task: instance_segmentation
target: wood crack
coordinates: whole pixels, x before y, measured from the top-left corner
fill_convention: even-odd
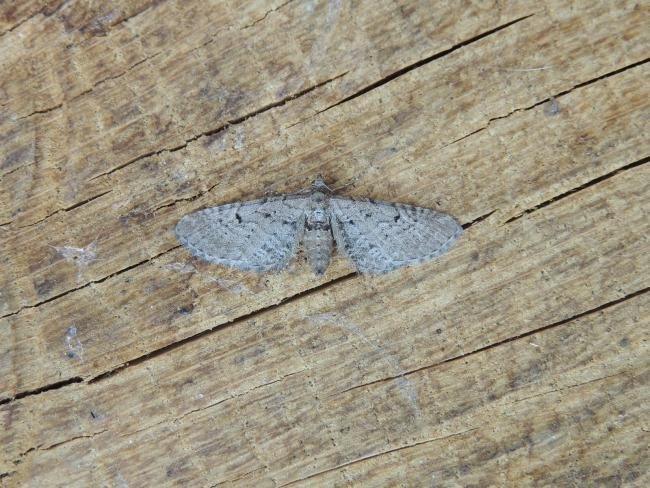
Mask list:
[[[175,199],[169,203],[158,206],[151,210],[152,214],[164,208],[172,207],[181,202],[189,202],[194,201],[203,196],[209,193],[217,186],[222,182],[218,182],[204,190],[194,195],[188,197]]]
[[[650,155],[641,159],[623,166],[589,181],[579,186],[555,196],[521,212],[517,215],[506,220],[503,225],[508,224],[519,219],[523,216],[534,212],[550,205],[571,195],[609,179],[619,174],[647,163],[650,161]]]
[[[19,170],[26,168],[35,164],[36,162],[37,161],[33,160],[28,163],[15,167],[8,171],[4,173],[0,174],[1,177],[3,178]]]
[[[497,211],[499,209],[495,209],[474,219],[473,220],[463,224],[460,226],[465,230],[466,230],[479,223],[483,221],[489,217]]]
[[[34,447],[28,449],[19,455],[18,459],[14,460],[13,463],[14,465],[18,465],[22,463],[25,457],[36,451],[47,451],[69,443],[77,440],[84,439],[92,438],[103,433],[107,432],[108,429],[103,429],[95,433],[89,434],[84,434],[80,435],[58,442],[45,447],[41,445]]]
[[[51,112],[60,108],[63,106],[63,102],[60,103],[54,106],[43,109],[36,110],[27,115],[19,117],[17,120],[22,120],[30,117],[34,115],[43,114]]]
[[[144,58],[134,63],[118,74],[104,78],[96,82],[89,88],[79,93],[68,100],[64,100],[53,107],[34,111],[27,115],[20,117],[16,120],[20,120],[28,118],[34,115],[48,113],[61,108],[65,105],[70,103],[85,95],[89,94],[99,86],[109,81],[118,79],[122,77],[138,66],[153,59],[161,53],[161,51]]]
[[[69,103],[91,92],[96,88],[101,85],[109,81],[118,79],[122,77],[140,65],[157,57],[163,51],[159,51],[136,62],[127,67],[124,71],[115,75],[104,78],[96,82],[88,89],[79,93],[66,102]]]
[[[50,445],[42,448],[38,448],[37,450],[50,450],[58,447],[65,444],[81,439],[87,438],[91,438],[101,434],[107,432],[107,429],[102,429],[102,430],[95,432],[91,434],[83,435],[76,436]]]
[[[70,99],[63,101],[52,107],[36,110],[26,115],[19,117],[17,120],[25,119],[35,115],[48,113],[61,108],[65,105],[93,91],[98,86],[108,81],[119,79],[138,66],[160,55],[164,51],[159,51],[149,56],[147,56],[131,65],[122,72],[115,75],[104,78],[96,82],[89,88],[79,93]],[[133,19],[161,2],[158,0],[148,5],[144,8],[128,17],[122,19],[111,27],[119,25]],[[242,28],[242,30],[246,29],[264,20],[269,14],[282,8],[294,0],[290,0],[277,7],[266,12],[263,17],[257,19],[252,23]],[[9,32],[23,23],[43,12],[45,7],[17,25],[5,32]],[[207,42],[198,47],[204,47]],[[57,10],[63,6],[62,4]]]
[[[109,279],[147,263],[165,254],[181,247],[179,244],[157,254],[153,256],[121,269],[99,279],[90,281],[78,287],[69,289],[49,298],[34,304],[24,306],[13,312],[0,316],[0,319],[16,315],[26,309],[35,308],[44,304],[51,302],[69,294],[88,287],[94,284],[101,283]]]
[[[530,399],[555,393],[571,389],[576,388],[589,384],[602,381],[603,380],[622,375],[629,375],[634,372],[629,370],[625,370],[616,373],[600,377],[579,383],[565,386],[560,388],[554,389],[525,397],[517,399],[505,405],[508,405],[522,402]]]
[[[251,23],[241,28],[241,30],[244,30],[250,28],[266,19],[268,15],[281,9],[293,1],[294,0],[289,0],[276,7],[265,12],[265,14],[261,17],[255,20]]]
[[[15,471],[10,471],[6,472],[0,473],[0,481],[3,479],[10,477],[17,472]]]
[[[24,24],[35,17],[44,12],[44,10],[48,7],[44,6],[39,10],[23,19],[19,21],[15,24],[6,30],[1,33],[0,32],[0,37],[1,37],[11,32],[12,32]],[[67,0],[63,2],[63,4],[67,3],[68,0]]]
[[[346,75],[348,70],[338,75],[275,102],[271,103],[237,118],[228,121],[217,128],[202,132],[187,139],[182,143],[176,146],[148,152],[135,157],[132,159],[109,170],[94,176],[87,181],[91,181],[96,179],[113,173],[147,157],[156,156],[165,153],[172,153],[184,149],[191,143],[202,137],[212,136],[225,130],[231,126],[237,125],[242,123],[249,119],[275,108],[282,106],[291,101],[301,97]]]
[[[198,412],[204,411],[228,401],[244,396],[255,390],[280,382],[287,378],[305,371],[304,369],[288,373],[268,382],[258,385],[252,387],[246,391],[231,395],[202,407],[190,410],[179,416],[168,418],[136,430],[120,434],[120,437],[127,437],[147,431],[158,426],[172,422],[177,422],[185,418]]]
[[[330,472],[348,467],[361,462],[395,452],[431,443],[466,434],[478,430],[478,428],[472,428],[440,437],[416,442],[366,456],[326,469],[287,483],[280,485],[280,487],[288,486],[305,481]]]
[[[0,37],[19,28],[22,25],[42,13],[46,17],[50,17],[62,9],[71,0],[62,0],[59,5],[48,11],[49,5],[44,5],[41,9],[25,18],[21,20],[13,26],[6,30],[0,33]],[[151,8],[151,7],[156,6],[165,0],[154,0],[143,8],[127,17],[121,19],[108,28],[113,28],[133,19]]]
[[[34,226],[42,222],[59,213],[66,212],[73,210],[91,202],[107,194],[112,192],[112,189],[90,197],[84,200],[63,208],[57,210],[34,222],[24,225],[15,227],[18,229],[22,229]],[[0,225],[10,225],[15,221],[11,221]]]
[[[484,126],[466,134],[442,146],[444,148],[457,143],[489,128],[492,122],[507,118],[516,113],[531,110],[547,102],[552,99],[557,99],[566,95],[576,90],[593,84],[605,79],[642,65],[650,61],[650,57],[604,74],[595,78],[579,83],[568,89],[525,107],[517,108],[504,115],[491,117]]]
[[[128,361],[110,370],[88,379],[86,383],[96,383],[114,375],[126,369],[150,360],[161,355],[195,341],[225,328],[250,319],[279,306],[287,304],[318,292],[319,291],[342,282],[345,282],[358,276],[358,273],[352,272],[317,286],[306,289],[298,293],[285,298],[274,304],[266,306],[243,315],[234,318],[177,341],[171,343]]]
[[[541,332],[555,328],[583,317],[597,313],[624,302],[646,293],[650,291],[650,287],[646,287],[617,299],[607,302],[596,307],[579,313],[565,319],[533,329],[527,332],[495,342],[469,352],[465,353],[408,371],[399,375],[389,376],[366,383],[354,386],[329,395],[331,397],[337,396],[350,391],[371,386],[398,379],[398,378],[420,372],[437,367],[444,364],[454,362],[503,345],[511,342],[518,341]]]
[[[140,429],[120,434],[120,437],[129,437],[154,428],[158,426],[172,422],[176,422],[196,413],[207,410],[220,404],[246,395],[254,391],[280,382],[289,377],[302,373],[305,369],[290,372],[270,381],[254,386],[242,392],[233,394],[205,406],[188,411],[179,416],[167,418],[158,422],[148,425]],[[50,450],[79,439],[87,438],[91,438],[108,431],[107,428],[91,434],[84,434],[80,435],[54,443],[48,446],[39,445],[28,449],[19,455],[18,460],[14,461],[14,464],[20,464],[25,456],[32,452]],[[81,378],[75,378],[75,381],[69,381],[64,385],[57,386],[58,389],[68,384],[84,382]],[[48,388],[41,391],[48,391],[55,388]],[[24,394],[19,398],[30,395]],[[19,399],[17,394],[15,399]],[[6,399],[3,403],[7,403]]]
[[[248,476],[256,472],[261,471],[268,471],[268,467],[267,469],[265,465],[246,472],[239,475],[235,478],[230,478],[220,481],[212,485],[208,488],[216,488],[225,484],[226,483],[234,483],[242,480]],[[274,481],[274,486],[278,486],[275,483]]]
[[[393,80],[402,76],[414,70],[441,58],[480,40],[518,23],[534,16],[536,14],[529,14],[506,23],[466,40],[456,44],[447,49],[434,54],[402,68],[370,84],[347,97],[315,113],[310,118],[363,95],[388,83]]]
[[[135,18],[139,16],[152,8],[157,6],[166,0],[154,0],[149,3],[143,8],[127,17],[120,19],[117,23],[109,27],[113,28],[126,22],[130,21]]]
[[[83,378],[77,376],[53,383],[34,389],[24,391],[18,393],[11,397],[0,399],[0,405],[7,404],[20,399],[30,396],[38,395],[45,392],[62,388],[71,384],[75,383],[79,383],[83,381]]]

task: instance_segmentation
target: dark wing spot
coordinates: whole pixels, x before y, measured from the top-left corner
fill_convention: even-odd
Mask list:
[[[238,222],[241,223],[242,221],[242,220],[241,216],[237,213],[235,213],[235,216]]]
[[[353,225],[354,225],[354,222],[351,218],[348,222],[348,224]]]
[[[188,315],[192,312],[194,308],[194,304],[188,304],[177,308],[176,312],[180,315]]]
[[[396,222],[401,218],[400,214],[397,214],[394,218],[394,222]]]

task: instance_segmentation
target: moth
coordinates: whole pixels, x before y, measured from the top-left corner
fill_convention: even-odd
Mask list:
[[[316,275],[322,275],[329,265],[334,245],[351,261],[359,272],[371,274],[385,273],[400,267],[432,259],[444,253],[462,233],[462,227],[449,215],[426,208],[363,198],[349,198],[335,195],[319,175],[308,188],[300,192],[202,209],[184,216],[176,225],[175,232],[178,239],[192,254],[204,260],[246,270],[260,272],[280,270],[287,266],[302,241],[309,266]]]

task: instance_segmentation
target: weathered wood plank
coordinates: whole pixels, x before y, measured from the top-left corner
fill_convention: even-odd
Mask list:
[[[10,248],[28,250],[27,254],[12,257],[11,269],[4,275],[6,293],[2,296],[4,300],[9,302],[8,313],[15,311],[15,301],[12,296],[24,301],[30,295],[34,295],[27,303],[36,303],[40,300],[47,299],[83,285],[90,279],[95,280],[102,279],[109,274],[142,261],[175,245],[169,230],[172,226],[174,221],[185,209],[153,219],[149,218],[155,213],[151,207],[151,191],[148,183],[143,185],[141,167],[129,173],[125,179],[131,184],[118,193],[129,199],[125,202],[121,201],[117,195],[114,199],[102,200],[111,197],[112,193],[93,202],[86,208],[81,208],[57,221],[48,222],[47,228],[26,229],[15,234],[9,232],[9,241],[6,245]],[[426,174],[421,167],[442,142],[436,136],[417,139],[416,134],[426,129],[427,118],[413,129],[413,134],[409,141],[411,145],[401,151],[395,147],[398,142],[405,146],[403,134],[401,139],[385,135],[385,130],[381,125],[371,128],[369,132],[362,134],[372,148],[381,152],[398,150],[395,156],[388,159],[380,154],[376,154],[381,174],[386,175],[396,163],[403,164],[404,158],[418,162],[410,165],[414,176],[410,177],[410,189],[427,175],[435,183],[431,186],[426,187],[413,194],[412,201],[424,204],[436,205],[432,192],[440,193],[439,186],[447,187],[449,195],[463,187],[465,192],[484,177],[476,173],[470,173],[455,182],[446,182],[444,175],[449,172],[449,166],[440,166],[437,172]],[[580,125],[590,121],[595,114],[590,114],[573,123],[579,126],[573,128],[574,141],[568,137],[564,138],[565,144],[582,144],[584,148],[569,148],[572,152],[568,158],[575,158],[579,151],[586,151],[581,156],[585,164],[586,174],[580,174],[576,168],[571,168],[566,175],[558,175],[559,186],[565,183],[564,188],[571,188],[575,183],[584,181],[616,167],[612,164],[602,170],[590,163],[604,159],[609,155],[604,152],[618,151],[620,146],[626,143],[633,149],[631,154],[621,156],[629,162],[648,154],[641,133],[625,133],[612,132],[612,137],[604,141],[597,141],[589,132],[580,131],[586,126]],[[623,90],[623,99],[613,98],[608,99],[613,112],[623,107],[627,110],[635,110],[630,121],[626,112],[619,116],[622,132],[630,124],[641,124],[644,116],[647,102],[643,88],[638,86],[641,79],[633,76],[626,78],[634,85]],[[441,163],[458,158],[458,147],[468,160],[478,157],[500,161],[509,166],[513,150],[530,151],[530,137],[517,137],[522,144],[520,148],[511,148],[506,152],[498,145],[491,153],[466,151],[465,146],[454,145],[442,149]],[[457,209],[452,206],[455,202],[445,202],[444,206],[462,218],[471,219],[488,212],[499,206],[503,206],[504,192],[498,188],[491,195],[493,199],[499,194],[499,201],[487,202],[489,205],[480,205],[483,199],[490,196],[490,192],[479,192],[475,190],[470,201],[465,200],[464,205],[475,205],[472,209]],[[543,118],[551,127],[545,128],[537,124],[535,135],[540,138],[546,132],[549,138],[555,137],[558,130],[567,130],[567,123],[554,124],[555,120]],[[115,231],[97,235],[97,228],[94,217],[99,213],[111,218],[112,223],[107,228],[115,227]],[[300,147],[313,138],[314,127],[307,130],[293,143],[291,147]],[[312,150],[298,156],[298,160],[288,158],[286,165],[305,164],[300,161],[316,156]],[[531,199],[521,194],[524,188],[514,186],[522,182],[511,178],[503,180],[513,186],[506,191],[511,192],[517,187],[517,198]],[[210,167],[203,165],[204,176],[194,172],[195,179],[190,186],[203,185]],[[44,235],[62,235],[65,228],[66,242],[47,242],[40,238]],[[557,191],[532,180],[548,192],[537,202],[524,201],[521,205],[513,202],[509,204],[528,206],[551,196],[553,191]],[[154,172],[150,177],[152,186],[159,187],[160,171],[160,162],[154,166]],[[79,255],[68,248],[86,248],[91,246],[85,254],[102,256],[98,259],[85,258],[84,254]],[[583,115],[582,106],[575,108],[562,106],[563,114],[557,119],[563,121],[567,110]],[[133,243],[138,236],[144,237],[147,244],[145,249],[138,247],[134,248]],[[546,141],[541,143],[533,154],[553,150]],[[404,194],[401,184],[397,189],[388,188],[388,192],[394,194],[396,198]],[[383,104],[377,103],[376,110],[378,119],[385,117]],[[540,166],[537,161],[531,161],[542,174],[548,173],[548,169]],[[599,119],[603,125],[609,123],[608,117],[616,117],[616,112]],[[494,169],[494,165],[479,166],[489,175]],[[524,179],[530,181],[529,176],[524,169],[519,175]],[[356,120],[348,118],[343,125],[350,124],[359,124]],[[409,105],[405,100],[403,109],[397,106],[396,116]],[[340,131],[340,117],[333,125],[335,130]],[[207,202],[214,199],[213,194],[209,199],[204,197],[196,203]],[[508,141],[511,145],[513,134],[504,134],[500,137],[509,137]],[[592,134],[601,129],[602,125],[591,128]],[[513,129],[521,135],[521,123]],[[18,281],[12,281],[10,276],[18,273]],[[349,138],[356,142],[343,142],[347,145],[358,144],[355,138]],[[178,191],[179,185],[172,184],[170,190]],[[415,79],[421,85],[427,79],[425,75],[422,79]],[[411,134],[410,128],[404,127],[402,133]],[[188,181],[184,178],[180,185],[188,187]],[[146,191],[138,192],[136,186],[142,186]],[[173,163],[169,159],[163,162],[165,166]],[[236,194],[230,188],[229,193],[233,199]],[[558,155],[549,155],[549,160],[554,160]],[[251,171],[260,161],[253,161]],[[524,154],[515,153],[516,158],[524,157]],[[276,155],[275,161],[266,162],[272,165],[279,159]],[[616,164],[621,164],[619,159],[610,161]],[[609,91],[606,84],[601,93]],[[325,154],[326,160],[334,157]],[[68,256],[61,255],[68,249]],[[593,104],[592,100],[587,99],[586,103]],[[318,125],[322,130],[322,122],[318,121]],[[340,155],[346,159],[353,156]],[[365,151],[369,152],[371,148],[366,146]],[[282,189],[287,189],[288,185],[282,185]],[[169,180],[173,180],[173,175],[169,175]],[[197,195],[190,190],[189,195]],[[369,113],[365,111],[364,116],[368,117]],[[393,105],[399,101],[391,100]],[[409,185],[408,179],[403,185]],[[449,114],[451,119],[456,114]],[[459,168],[451,167],[458,172]],[[638,111],[631,107],[639,107]],[[368,188],[368,193],[374,193]],[[56,247],[64,251],[57,251]],[[222,201],[228,199],[227,195]]]
[[[118,485],[285,486],[554,485],[644,486],[648,480],[644,433],[648,400],[649,172],[650,142],[644,133],[649,119],[647,7],[634,2],[544,2],[470,3],[460,8],[447,2],[269,2],[121,1],[101,4],[69,0],[0,6],[0,309],[0,486],[113,486]],[[379,277],[360,277],[337,258],[326,276],[315,280],[300,258],[283,274],[257,276],[199,262],[178,246],[170,230],[181,215],[202,206],[301,188],[319,172],[346,193],[427,205],[452,213],[469,227],[461,241],[442,260]]]
[[[169,222],[153,218],[156,209],[177,199],[180,193],[187,199],[211,188],[211,200],[223,201],[241,196],[241,191],[229,185],[215,168],[231,165],[242,158],[241,151],[231,149],[251,139],[262,145],[266,139],[271,146],[264,147],[264,151],[247,151],[248,164],[240,166],[244,175],[257,173],[260,167],[281,165],[302,166],[318,157],[330,162],[331,173],[344,173],[333,161],[337,158],[354,158],[358,141],[353,137],[340,138],[341,124],[337,123],[323,136],[314,139],[314,132],[322,129],[323,121],[319,120],[300,130],[297,136],[288,135],[281,154],[274,153],[278,145],[274,123],[267,120],[270,125],[263,125],[252,134],[237,131],[232,137],[224,136],[225,140],[205,141],[208,147],[196,148],[189,154],[173,154],[157,161],[147,161],[133,171],[123,173],[121,182],[104,184],[90,198],[112,191],[91,202],[88,212],[101,211],[110,222],[105,223],[106,233],[98,233],[94,220],[87,222],[87,213],[75,211],[61,215],[35,228],[18,230],[15,237],[10,236],[6,245],[14,249],[28,249],[30,254],[17,256],[8,272],[19,273],[10,287],[19,297],[3,297],[5,313],[11,313],[19,307],[36,303],[76,287],[90,279],[97,280],[169,248],[169,241],[156,245],[156,236],[168,235]],[[385,105],[378,103],[380,97],[374,98],[374,116],[364,110],[363,115],[368,122],[362,134],[369,142],[383,137],[390,146],[380,145],[381,150],[364,157],[382,158],[395,165],[397,161],[415,171],[428,162],[431,153],[415,152],[411,145],[427,144],[426,150],[438,149],[452,139],[466,135],[461,130],[450,134],[430,133],[433,111],[440,111],[440,94],[430,93],[427,105],[404,120],[407,112],[414,112],[411,100],[390,99],[397,109],[388,114],[384,113]],[[103,247],[110,249],[110,257],[90,261],[85,268],[84,280],[79,281],[77,273],[65,266],[63,270],[46,270],[56,275],[56,279],[43,275],[42,266],[57,258],[49,242],[39,244],[41,235],[60,234],[60,227],[66,228],[69,239],[78,241],[72,247],[86,247],[97,240],[96,249],[104,255]],[[429,76],[434,72],[433,67],[418,80],[404,80],[403,90],[420,92],[428,82]],[[455,66],[446,83],[458,78],[470,62],[456,60]],[[134,250],[132,244],[134,236],[142,236],[143,232],[152,249]],[[394,126],[390,129],[408,131],[407,136],[387,138],[387,120]],[[168,171],[164,168],[175,167],[191,155],[195,163],[186,163],[187,169]],[[440,118],[455,121],[467,115],[455,110]],[[7,182],[19,192],[25,179],[14,173],[16,180]],[[496,45],[496,51],[483,55],[502,60],[504,55]],[[337,147],[323,147],[326,140],[337,140]],[[359,116],[346,120],[348,124],[359,125]],[[510,50],[512,56],[518,56],[514,40]],[[497,100],[504,100],[501,93],[493,93]],[[283,190],[291,189],[287,183],[280,183]],[[358,169],[351,176],[360,177]],[[448,131],[447,127],[441,126],[439,131]],[[458,91],[467,90],[467,86],[461,86]],[[406,157],[413,163],[404,163]],[[540,98],[527,100],[533,103]],[[591,142],[585,136],[584,143]],[[388,150],[391,158],[385,157]],[[117,253],[118,248],[125,256]]]
[[[85,279],[92,265],[104,266],[119,240],[127,253],[143,253],[143,264],[98,284],[83,288],[58,299],[4,319],[6,326],[0,328],[1,342],[7,350],[1,363],[2,397],[77,376],[92,377],[173,342],[279,302],[284,298],[352,271],[339,259],[322,281],[315,281],[306,267],[297,262],[288,285],[285,274],[260,277],[200,263],[179,248],[149,263],[146,252],[133,246],[137,230],[148,236],[142,226],[107,239],[108,249],[91,248],[100,258],[86,262],[83,255],[72,251],[64,257],[65,243],[38,244],[39,234],[30,229],[30,244],[22,243],[20,247],[44,246],[38,276],[55,286],[65,280]],[[650,153],[650,148],[643,132],[628,128],[642,121],[648,111],[645,84],[636,71],[648,72],[644,65],[616,76],[621,95],[608,98],[611,88],[607,81],[575,91],[562,98],[562,111],[553,117],[545,116],[543,105],[494,122],[488,130],[478,133],[463,144],[450,145],[439,151],[441,164],[420,169],[408,179],[413,185],[409,192],[389,187],[390,197],[435,206],[437,202],[465,222],[499,208],[495,219],[504,220],[590,178],[594,178]],[[89,242],[96,226],[94,217],[109,210],[98,201],[78,210],[84,214],[79,220],[86,235],[75,239],[70,237],[72,221],[63,221],[53,235],[67,231],[69,244]],[[191,207],[186,205],[180,208],[170,207],[149,225],[167,227],[161,236],[149,236],[147,245],[160,238],[168,248],[176,245],[170,231],[176,219]],[[84,346],[84,357],[67,357],[65,334],[69,326],[77,327],[76,337]],[[417,160],[423,160],[435,150],[426,139],[413,143],[409,150]],[[391,159],[378,166],[390,181],[394,181],[395,161]],[[609,135],[597,140],[591,135],[601,131],[606,125]],[[582,107],[593,106],[596,99],[599,103],[587,114]],[[491,155],[486,153],[485,146],[495,148]],[[500,142],[506,139],[509,143],[506,150]],[[562,156],[555,153],[562,147]],[[391,138],[381,144],[394,142]]]
[[[55,447],[37,456],[29,452],[25,457],[36,483],[57,475],[75,480],[74,459],[83,463],[105,458],[103,470],[83,472],[96,483],[119,479],[118,473],[128,481],[181,481],[193,462],[206,467],[212,481],[231,479],[250,472],[242,484],[257,483],[265,467],[286,463],[289,472],[272,473],[276,481],[314,474],[310,467],[295,466],[292,454],[307,449],[325,422],[329,427],[324,438],[334,431],[337,449],[349,449],[335,460],[344,467],[310,480],[310,484],[333,486],[347,478],[377,486],[399,480],[419,484],[435,475],[437,480],[465,485],[471,482],[509,483],[509,473],[528,472],[530,482],[547,479],[545,467],[551,465],[556,480],[584,480],[585,473],[577,472],[582,452],[588,452],[592,472],[586,474],[595,481],[599,476],[631,481],[645,472],[641,451],[629,452],[630,438],[641,441],[648,371],[647,352],[648,294],[556,328],[517,340],[482,353],[473,361],[455,361],[409,374],[403,377],[321,399],[320,404],[314,404],[312,381],[328,382],[327,371],[319,368],[296,372],[259,389],[251,388],[241,397],[183,415],[179,421],[169,421],[123,437],[103,432]],[[157,466],[155,449],[135,464],[121,456],[132,456],[127,446],[146,444],[172,450],[173,466]],[[312,448],[321,464],[324,452],[335,450],[326,440]],[[584,431],[592,432],[588,445],[570,454]],[[404,389],[412,389],[419,406],[415,413]],[[269,426],[268,409],[276,412],[277,423]],[[190,384],[182,396],[191,397],[195,386]],[[617,456],[605,456],[616,445]],[[568,453],[574,461],[559,462]],[[192,457],[182,453],[184,448],[196,454]],[[177,445],[180,438],[191,445]],[[56,464],[56,473],[47,472]],[[100,452],[88,450],[91,445]]]
[[[193,78],[209,59],[231,59],[238,63],[242,56],[237,52],[209,51],[214,42],[203,47],[203,57],[188,66],[164,66],[165,62],[174,63],[179,56],[188,64],[193,58],[165,50],[155,59],[156,67],[140,63],[135,71],[101,85],[99,92],[75,101],[79,107],[65,105],[65,110],[40,115],[37,122],[18,122],[29,125],[16,127],[10,113],[4,122],[14,139],[5,167],[15,169],[16,165],[27,164],[25,171],[14,171],[7,180],[12,188],[22,188],[9,204],[17,206],[12,211],[8,206],[2,220],[24,224],[36,221],[62,208],[73,206],[111,188],[115,182],[105,178],[87,180],[109,167],[116,167],[147,154],[139,145],[149,143],[149,153],[181,147],[202,134],[218,129],[228,120],[256,111],[284,97],[269,97],[247,105],[241,110],[225,107],[216,94],[209,100],[189,99],[187,89],[183,94],[167,93],[159,84],[167,78],[178,81],[175,69],[194,68],[186,77]],[[483,42],[505,44],[498,52],[472,56],[474,49],[463,50],[471,57],[438,85],[443,91],[433,93],[435,105],[422,98],[423,106],[411,106],[412,115],[430,120],[442,120],[444,125],[436,130],[457,129],[449,135],[442,131],[443,144],[463,135],[466,128],[474,129],[491,116],[502,116],[515,109],[542,100],[577,84],[643,59],[642,47],[647,38],[642,27],[643,16],[635,10],[612,10],[608,4],[595,5],[590,12],[594,25],[581,31],[582,36],[576,34],[582,23],[581,19],[585,12],[576,12],[573,17],[554,18],[552,8],[508,28],[509,32]],[[375,80],[375,72],[369,73],[365,63],[355,72],[359,53],[346,51],[346,62],[331,60],[339,68],[325,72],[304,88],[349,72],[326,90],[326,100],[338,100]],[[467,28],[461,18],[455,26],[463,32],[468,31],[468,37],[490,31],[484,27],[491,19],[474,15],[469,11],[473,24]],[[471,88],[483,82],[487,73],[492,81],[478,86],[493,86],[497,100],[477,96],[480,91]],[[245,79],[219,80],[222,85],[235,84],[242,91],[259,94],[267,91],[245,86]],[[567,58],[549,38],[553,40],[566,38],[563,48],[572,52],[572,69],[568,71]],[[178,131],[177,112],[181,114],[185,128],[183,137],[163,132],[165,127]],[[184,105],[171,113],[150,113],[168,105],[169,98]],[[425,87],[431,88],[431,75],[448,74],[445,65],[428,70]],[[529,72],[520,70],[537,64],[540,56],[545,58],[547,70]],[[294,118],[304,116],[304,107],[292,115],[283,113],[282,123],[289,125]],[[454,109],[447,121],[440,105],[455,99],[461,100],[447,106]],[[215,112],[205,110],[206,103],[228,114],[215,122]],[[61,137],[83,137],[83,142],[44,140],[43,139]],[[223,166],[208,165],[212,169],[231,166],[227,154],[220,154]],[[521,18],[520,11],[509,9],[510,21]],[[268,55],[267,66],[277,62],[278,52]],[[444,52],[444,46],[438,42],[429,52]],[[613,52],[612,43],[625,39],[626,43]],[[393,72],[404,65],[393,65],[380,73]],[[240,36],[227,42],[239,46],[243,43]],[[594,41],[586,46],[583,37],[588,35]],[[45,176],[57,183],[42,184]],[[36,154],[34,145],[44,149],[42,154]],[[505,20],[486,25],[496,26],[506,24]],[[91,112],[100,114],[89,118],[82,115]],[[436,39],[444,39],[444,31],[437,33]],[[358,76],[364,76],[358,83],[350,83]],[[416,61],[419,57],[412,55],[405,59]],[[312,33],[314,26],[301,26]],[[404,52],[398,52],[396,59],[403,59]],[[67,112],[74,114],[74,120],[68,120]],[[625,36],[616,37],[616,33],[624,30]],[[63,204],[56,204],[53,200],[63,199]],[[220,20],[229,18],[219,12]],[[270,134],[274,140],[277,127]],[[260,156],[251,152],[247,158]],[[572,74],[563,80],[565,71]],[[37,145],[34,141],[35,133],[39,138]],[[375,11],[375,4],[366,8]],[[473,99],[464,100],[468,93]],[[260,154],[268,155],[270,148]],[[265,163],[258,160],[258,168]],[[437,109],[437,118],[431,109]],[[204,117],[200,123],[195,117]],[[38,170],[33,166],[39,161]]]
[[[420,23],[432,25],[431,17],[451,10],[441,1],[438,11],[418,8],[412,23],[405,21],[400,9],[393,2],[353,4],[318,2],[311,10],[305,6],[278,10],[267,16],[268,22],[255,22],[267,8],[258,2],[240,17],[238,8],[216,1],[207,9],[204,2],[171,2],[160,3],[149,15],[141,15],[100,40],[72,26],[72,40],[80,43],[79,53],[69,54],[70,34],[60,31],[61,20],[55,17],[44,24],[46,30],[38,46],[8,45],[21,67],[36,64],[37,75],[26,70],[6,83],[7,98],[17,102],[7,104],[0,129],[13,137],[11,151],[3,165],[4,171],[25,167],[18,175],[21,179],[43,178],[43,169],[54,182],[44,187],[33,182],[0,213],[0,221],[33,222],[61,208],[68,207],[97,194],[98,187],[111,185],[110,180],[87,180],[151,153],[180,146],[231,121],[292,96],[319,83],[354,70],[328,99],[338,100],[383,75],[419,59],[423,51],[435,53],[485,30],[521,17],[525,8],[529,14],[533,4],[517,4],[506,10],[471,8],[463,10],[455,25],[447,25],[430,40],[430,33],[419,29]],[[411,41],[386,51],[381,43],[389,32],[398,32]],[[382,51],[382,66],[366,65],[354,71],[359,57],[370,58]],[[42,63],[41,46],[54,60],[54,65],[72,66],[52,74],[51,65]],[[120,53],[112,63],[97,54],[112,50]],[[350,37],[350,33],[357,33],[348,45],[337,40]],[[160,17],[175,20],[161,25]],[[78,80],[90,79],[77,88]],[[351,22],[362,22],[351,30]]]
[[[378,426],[365,419],[355,426],[364,442],[330,442],[331,423],[348,417],[353,423],[359,417],[343,410],[361,408],[356,402],[340,400],[339,410],[319,407],[320,399],[364,391],[385,377],[397,378],[389,383],[403,398],[394,406],[403,416],[423,416],[422,400],[428,396],[403,379],[410,371],[435,370],[432,366],[584,312],[648,286],[647,247],[640,236],[647,234],[649,168],[643,166],[620,174],[503,227],[481,226],[471,230],[472,244],[457,248],[431,271],[414,268],[400,290],[394,285],[400,278],[392,275],[372,280],[356,278],[340,286],[334,286],[219,331],[214,340],[196,340],[90,385],[76,384],[49,393],[45,404],[36,395],[4,406],[14,421],[28,429],[3,445],[23,452],[43,442],[62,442],[73,437],[92,435],[107,429],[105,444],[115,450],[115,436],[160,424],[166,433],[171,422],[214,404],[216,409],[203,412],[223,429],[238,429],[240,442],[228,446],[236,456],[260,456],[285,482],[364,456],[345,449],[363,449],[372,454],[385,444],[385,432],[372,443],[369,436]],[[465,389],[456,372],[449,378],[459,384],[458,394],[450,396],[450,408],[463,410]],[[181,437],[202,439],[207,427],[192,421]],[[231,398],[248,406],[243,413],[221,414]],[[297,449],[312,449],[297,457],[265,458]],[[474,365],[481,374],[484,366],[472,361],[451,361],[465,368]],[[440,419],[430,418],[416,428],[438,427]],[[89,446],[70,441],[75,457]],[[645,358],[634,338],[635,347],[628,349],[635,358]],[[588,366],[601,373],[609,370],[596,360]],[[529,374],[515,364],[508,377]],[[648,333],[641,323],[632,326],[642,338]],[[400,305],[386,309],[382,296]],[[576,341],[565,343],[575,358]],[[480,390],[483,396],[494,390],[487,383]],[[585,242],[600,242],[596,251],[585,246]],[[405,428],[397,439],[414,435]],[[141,401],[131,401],[135,392],[143,396]],[[62,476],[47,469],[43,476]],[[530,256],[525,261],[515,259],[517,255]],[[621,368],[633,360],[628,358],[619,364]],[[544,296],[544,300],[534,301],[531,296]],[[607,329],[616,328],[604,320]],[[564,329],[557,327],[560,339]],[[604,333],[600,339],[611,341]]]
[[[439,437],[417,440],[409,446],[396,446],[388,451],[350,462],[340,468],[291,485],[296,486],[382,486],[402,484],[420,486],[428,483],[443,486],[538,486],[542,484],[552,486],[582,485],[587,480],[597,486],[643,486],[648,481],[646,455],[636,447],[644,445],[643,417],[649,413],[644,402],[648,394],[648,371],[646,363],[642,373],[623,372],[554,390],[522,400],[492,402],[488,397],[473,398],[464,405],[469,411],[478,410],[476,414],[449,413],[456,417],[464,430],[447,434],[443,432]],[[418,388],[428,392],[439,385],[438,381],[429,378],[416,383]],[[386,403],[376,402],[373,409],[382,408]],[[502,371],[489,369],[488,373],[498,375]],[[471,392],[474,385],[469,384],[465,387]],[[450,373],[442,371],[443,380]],[[576,445],[575,438],[581,439],[580,445]],[[394,394],[387,399],[395,401]]]

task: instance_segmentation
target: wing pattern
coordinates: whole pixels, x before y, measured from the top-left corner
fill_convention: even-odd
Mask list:
[[[333,234],[338,248],[353,262],[360,273],[384,273],[405,265],[417,263],[434,258],[445,252],[462,233],[462,228],[451,216],[430,209],[403,204],[376,201],[368,199],[356,199],[337,197],[331,197],[329,204]]]
[[[179,241],[195,255],[205,260],[246,270],[261,271],[278,270],[286,266],[295,253],[304,229],[305,214],[309,201],[308,197],[287,195],[283,196],[230,204],[208,208],[191,213],[182,218],[175,227],[175,232]]]

